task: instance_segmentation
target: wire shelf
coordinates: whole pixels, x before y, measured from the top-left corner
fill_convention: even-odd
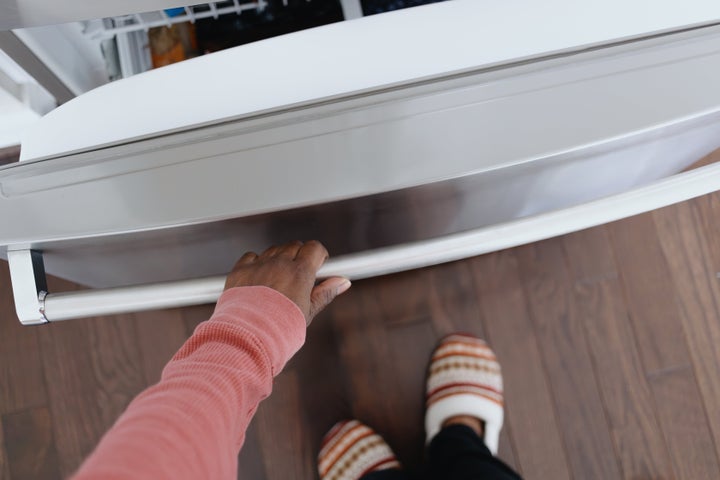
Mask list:
[[[149,38],[149,30],[158,27],[166,27],[187,22],[192,23],[205,19],[218,19],[222,16],[231,15],[240,15],[247,10],[261,12],[276,6],[288,7],[291,0],[225,0],[155,11],[130,14],[83,22],[83,33],[86,39],[95,44],[101,49],[106,60],[106,66],[110,80],[126,78],[153,68]],[[359,2],[359,0],[340,0],[344,2],[349,1]],[[305,0],[307,4],[313,0]]]
[[[126,34],[134,32],[147,31],[153,27],[169,26],[179,23],[188,22],[195,23],[198,19],[212,18],[216,19],[220,16],[230,14],[240,15],[243,11],[252,10],[262,10],[268,5],[267,0],[260,0],[249,2],[242,2],[238,0],[213,2],[173,9],[133,14],[116,17],[102,23],[102,27],[89,29],[85,32],[91,40],[101,40],[113,38],[119,34]]]

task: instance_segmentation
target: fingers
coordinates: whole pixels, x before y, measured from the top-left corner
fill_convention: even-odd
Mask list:
[[[310,310],[307,319],[308,325],[317,314],[333,301],[336,297],[349,289],[351,285],[350,279],[340,277],[333,277],[323,281],[318,285],[314,287],[311,293],[311,301]]]
[[[315,240],[304,243],[297,253],[296,258],[297,261],[307,263],[316,273],[325,262],[329,256],[327,249],[319,242]]]
[[[235,264],[232,270],[226,278],[224,290],[227,290],[236,286],[242,286],[242,282],[238,283],[241,277],[240,271],[241,273],[247,266],[253,264],[258,259],[258,255],[253,252],[246,252]]]
[[[318,241],[314,240],[306,242],[297,240],[278,246],[272,246],[262,253],[259,258],[263,260],[276,257],[294,260],[299,263],[307,265],[315,274],[325,262],[329,256],[327,249]]]
[[[236,263],[236,267],[239,266],[246,265],[254,262],[258,257],[258,255],[253,252],[246,252]]]
[[[285,244],[280,247],[276,255],[280,257],[291,259],[295,259],[298,253],[304,245],[304,242],[297,240]]]
[[[273,257],[279,252],[281,247],[273,245],[267,249],[259,256],[261,259],[265,259]]]
[[[236,287],[259,285],[268,287],[279,291],[301,308],[308,323],[335,298],[350,287],[350,280],[340,277],[334,277],[323,281],[318,285],[314,286],[318,272],[329,256],[325,247],[318,241],[296,241],[277,246],[273,246],[258,255],[253,252],[247,252],[240,258],[226,280],[225,289]]]
[[[291,260],[295,258],[300,249],[301,249],[305,243],[299,240],[294,240],[296,241],[289,242],[279,246],[272,246],[263,252],[260,257],[264,259],[275,257],[283,257]]]

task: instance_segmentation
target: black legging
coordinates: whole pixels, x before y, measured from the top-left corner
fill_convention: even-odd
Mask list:
[[[481,438],[469,427],[462,425],[452,425],[443,429],[432,441],[428,449],[427,464],[423,474],[419,478],[429,480],[521,480],[520,476],[499,459],[493,456]],[[407,480],[418,478],[407,472],[399,470],[385,470],[365,475],[361,480]]]

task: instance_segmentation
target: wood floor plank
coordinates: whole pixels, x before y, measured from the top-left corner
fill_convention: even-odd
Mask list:
[[[358,419],[376,430],[389,441],[395,440],[388,435],[397,416],[396,406],[401,404],[402,396],[394,387],[396,379],[388,360],[392,354],[382,313],[373,289],[373,282],[355,282],[352,290],[344,299],[347,307],[337,311],[332,319],[335,330],[339,359],[345,373],[347,393],[350,402],[352,418]]]
[[[707,480],[720,478],[720,469],[714,443],[709,429],[695,378],[691,367],[680,367],[650,377],[650,384],[656,399],[663,399],[657,405],[660,423],[664,431],[670,454],[678,480]]]
[[[697,213],[697,220],[704,235],[708,249],[708,256],[707,260],[715,271],[716,275],[720,278],[720,222],[716,219],[720,218],[720,192],[717,192],[699,197],[688,202]]]
[[[523,474],[522,468],[517,459],[517,454],[514,439],[514,434],[510,425],[506,422],[503,427],[500,434],[497,457],[504,462],[519,474]]]
[[[388,339],[391,355],[388,359],[388,368],[392,368],[395,378],[394,387],[399,394],[401,403],[393,405],[396,415],[387,433],[387,440],[404,466],[410,469],[416,469],[421,466],[425,449],[424,415],[425,411],[425,386],[430,356],[437,342],[437,338],[430,322],[426,322],[395,326],[388,331]]]
[[[63,477],[68,477],[94,448],[101,437],[123,411],[127,405],[146,385],[133,315],[125,315],[72,321],[45,325],[38,330],[48,394],[51,399],[50,406],[61,473]],[[77,285],[51,278],[50,288],[55,291],[73,290]]]
[[[6,147],[0,148],[0,165],[4,165],[12,163],[19,161],[20,151],[20,146],[12,146],[10,147]]]
[[[683,171],[686,171],[705,166],[715,163],[720,162],[720,149],[717,149],[691,165]]]
[[[36,407],[2,416],[2,428],[9,460],[8,464],[11,480],[49,480],[61,478],[56,450],[50,413],[46,407]]]
[[[615,452],[620,464],[623,478],[630,480],[640,478],[673,478],[673,468],[668,462],[668,453],[655,412],[655,408],[650,390],[643,375],[642,366],[635,348],[634,337],[622,301],[622,292],[615,281],[604,280],[592,285],[577,285],[575,292],[581,308],[577,313],[584,318],[595,363],[610,429],[615,446]]]
[[[385,319],[387,325],[408,323],[415,321],[423,321],[429,318],[430,314],[428,299],[428,284],[431,273],[427,268],[386,276],[381,279],[382,287],[373,289],[382,308]]]
[[[477,298],[477,293],[472,271],[468,262],[455,262],[437,266],[430,270],[431,274],[424,290],[425,294],[428,298],[428,305],[432,318],[432,322],[439,338],[455,332],[462,331],[484,338],[482,313]]]
[[[0,386],[0,414],[21,410],[31,407],[47,404],[48,400],[44,382],[44,375],[37,335],[37,327],[25,327],[20,324],[15,313],[7,261],[0,260]]]
[[[346,378],[339,357],[333,321],[334,313],[348,307],[352,308],[352,301],[344,302],[352,292],[348,292],[336,300],[330,307],[315,318],[308,329],[305,344],[288,366],[297,372],[301,387],[300,391],[301,409],[308,421],[305,426],[307,436],[310,446],[310,451],[317,453],[323,437],[336,422],[352,417],[352,411],[346,390]],[[359,317],[356,321],[363,322]]]
[[[8,456],[5,444],[1,416],[0,419],[0,479],[10,480],[10,474]]]
[[[564,251],[561,239],[551,239],[517,249],[519,268],[539,344],[540,351],[552,391],[558,417],[558,424],[563,437],[571,470],[575,478],[592,479],[620,478],[620,472],[608,426],[586,336],[572,296],[572,284],[568,275]]]
[[[514,437],[517,464],[527,480],[540,479],[571,479],[564,446],[561,439],[549,386],[545,375],[533,325],[528,312],[515,257],[510,250],[495,254],[478,257],[469,261],[473,272],[480,304],[485,320],[484,330],[488,341],[495,351],[503,369],[505,399],[508,416],[506,421],[513,433],[518,433]]]
[[[577,315],[584,325],[606,414],[623,478],[630,480],[641,478],[673,478],[674,474],[668,453],[656,415],[654,402],[637,352],[635,336],[630,324],[616,272],[616,267],[605,229],[600,227],[566,236],[563,240],[574,282],[574,292]]]
[[[257,413],[260,444],[262,448],[265,470],[269,479],[309,479],[316,478],[315,452],[311,450],[311,443],[308,439],[305,418],[300,407],[300,387],[297,374],[293,369],[283,372],[275,378],[273,394],[262,403]]]
[[[186,330],[186,333],[188,337],[192,334],[197,326],[201,323],[209,319],[214,311],[214,305],[200,305],[183,308],[181,313]]]
[[[716,447],[720,447],[720,409],[717,405],[720,394],[720,377],[717,372],[720,361],[720,322],[720,284],[710,258],[710,249],[698,217],[698,212],[689,202],[669,207],[654,213],[661,244],[668,261],[680,309],[680,319],[683,325],[699,388],[704,400],[706,414],[715,440]],[[720,457],[720,449],[716,452]]]
[[[571,277],[575,283],[591,284],[605,280],[618,278],[618,271],[606,226],[601,226],[584,230],[563,236],[562,240],[568,262],[568,266]]]
[[[246,432],[245,441],[238,457],[238,465],[237,480],[264,480],[267,478],[266,474],[262,447],[260,443],[259,430],[258,424],[260,416],[256,415],[251,422]]]
[[[382,435],[407,468],[413,469],[419,465],[423,452],[424,431],[423,418],[424,381],[429,357],[437,338],[430,321],[429,311],[424,321],[418,321],[416,316],[414,323],[396,323],[392,312],[397,310],[392,296],[383,297],[377,294],[378,290],[382,290],[388,277],[368,282],[356,282],[348,303],[342,314],[333,318],[340,357],[348,386],[347,393],[352,409],[352,417],[364,422]]]
[[[607,226],[619,271],[620,279],[634,330],[639,341],[638,346],[644,368],[647,374],[689,365],[690,357],[679,315],[671,273],[659,240],[655,224],[651,215],[640,215],[612,223]]]
[[[167,363],[182,345],[188,337],[187,329],[181,308],[139,313],[135,315],[135,324],[140,352],[142,356],[145,380],[148,385],[156,383],[159,379],[163,369]]]
[[[714,478],[717,467],[718,457],[711,433],[707,424],[708,419],[702,397],[698,387],[683,325],[683,316],[671,269],[661,243],[653,214],[628,219],[608,225],[620,270],[619,273],[645,371],[650,383],[661,429],[664,433],[675,471],[679,478]],[[708,409],[717,407],[714,399]],[[690,439],[690,430],[694,431],[694,439]],[[673,392],[673,388],[680,388],[682,392]]]

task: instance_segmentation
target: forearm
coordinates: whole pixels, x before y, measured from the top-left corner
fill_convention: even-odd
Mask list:
[[[135,399],[75,476],[75,480],[97,479],[132,479],[235,478],[237,453],[244,439],[244,433],[260,401],[271,393],[272,379],[304,342],[305,318],[295,304],[279,293],[264,287],[244,287],[228,290],[221,298],[212,319],[200,325],[163,371],[161,381],[145,391]]]

